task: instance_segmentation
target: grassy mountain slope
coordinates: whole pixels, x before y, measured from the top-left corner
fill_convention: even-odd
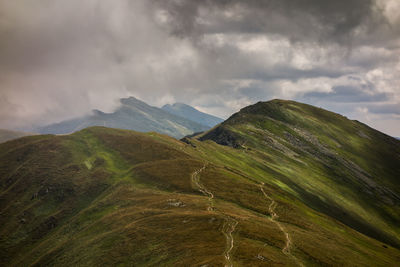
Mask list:
[[[31,133],[27,132],[16,131],[4,129],[0,129],[0,143],[15,139],[19,138],[24,136],[35,135],[35,133]]]
[[[182,117],[171,114],[159,108],[151,106],[133,97],[121,99],[121,105],[114,113],[106,113],[96,110],[90,115],[46,126],[39,128],[39,132],[43,134],[67,134],[92,126],[103,126],[115,128],[135,130],[135,131],[146,132],[153,131],[169,135],[178,138],[208,129],[209,127]]]
[[[142,133],[98,127],[92,127],[67,136],[56,136],[48,135],[27,137],[0,144],[0,257],[2,266],[49,265],[69,266],[74,265],[88,266],[101,265],[142,266],[221,266],[225,265],[244,266],[316,266],[320,265],[393,266],[400,260],[400,250],[387,243],[379,241],[342,224],[339,220],[310,206],[287,180],[284,170],[279,170],[273,158],[267,158],[267,152],[251,148],[241,149],[218,145],[214,142],[185,139],[186,143],[155,133]]]
[[[168,104],[163,106],[162,109],[170,113],[196,122],[211,128],[220,123],[223,122],[223,119],[201,112],[194,108],[188,105],[181,103],[176,103],[172,105]]]
[[[275,100],[268,102],[261,102],[243,109],[216,128],[200,137],[201,140],[213,140],[220,144],[232,146],[249,155],[253,160],[248,167],[274,173],[273,183],[300,199],[305,204],[342,222],[365,234],[400,248],[400,142],[359,122],[349,120],[341,115],[308,105],[291,101]]]

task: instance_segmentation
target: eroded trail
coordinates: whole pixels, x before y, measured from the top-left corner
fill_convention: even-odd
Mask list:
[[[208,211],[215,211],[222,215],[225,221],[223,225],[221,230],[224,235],[226,239],[226,248],[224,252],[224,256],[226,261],[225,267],[233,267],[232,256],[231,258],[231,253],[234,247],[234,241],[232,233],[234,232],[237,225],[238,221],[231,217],[216,209],[215,209],[213,200],[215,195],[207,189],[200,181],[200,173],[206,168],[206,164],[201,168],[192,173],[191,179],[194,186],[204,195],[208,198],[209,204],[207,208]]]
[[[275,211],[277,204],[265,191],[264,188],[264,183],[261,183],[259,186],[263,194],[271,203],[268,209],[271,216],[270,220],[278,226],[278,227],[285,236],[286,240],[285,246],[282,248],[282,252],[286,255],[290,257],[300,266],[304,266],[291,252],[291,250],[292,242],[289,234],[285,229],[280,222],[276,220],[279,217]],[[262,258],[261,254],[259,256]]]
[[[206,167],[206,165],[203,166],[203,167],[198,170],[197,169],[194,173],[193,171],[191,178],[192,182],[195,186],[203,195],[207,196],[209,201],[209,205],[207,209],[208,211],[212,211],[214,209],[213,202],[214,195],[204,186],[201,184],[200,179],[200,174]]]
[[[225,216],[225,223],[224,223],[222,231],[226,238],[226,249],[224,253],[224,258],[225,256],[226,262],[225,267],[232,267],[233,265],[232,261],[231,256],[230,254],[234,246],[234,240],[232,234],[234,231],[238,223],[236,220],[228,216]]]

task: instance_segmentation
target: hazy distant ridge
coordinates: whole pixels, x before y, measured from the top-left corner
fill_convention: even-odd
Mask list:
[[[192,133],[206,130],[211,128],[202,124],[183,117],[174,115],[159,108],[151,106],[133,97],[120,99],[121,105],[114,113],[105,113],[94,109],[93,114],[45,126],[38,129],[39,132],[45,134],[67,134],[92,126],[104,126],[114,128],[133,130],[141,132],[150,132],[152,131],[169,135],[174,137],[179,138]]]
[[[36,135],[35,133],[26,132],[16,131],[4,129],[0,129],[0,143],[15,139],[25,136]]]
[[[220,118],[215,116],[204,113],[196,109],[191,106],[181,103],[176,103],[172,105],[168,104],[163,106],[162,109],[172,114],[189,119],[196,122],[209,127],[213,127],[218,124],[224,121]]]

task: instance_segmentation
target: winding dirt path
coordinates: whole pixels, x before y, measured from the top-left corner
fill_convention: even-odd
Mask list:
[[[233,267],[232,259],[230,254],[234,246],[234,240],[232,234],[235,230],[236,225],[237,227],[238,222],[234,219],[230,217],[225,215],[225,223],[224,223],[222,231],[226,238],[226,248],[224,254],[226,261],[225,267]]]
[[[263,194],[271,203],[268,209],[271,216],[270,220],[277,225],[281,232],[285,235],[286,241],[284,248],[282,248],[282,252],[286,255],[290,257],[300,266],[304,266],[291,252],[291,250],[292,242],[289,234],[285,229],[280,222],[276,220],[279,217],[275,211],[277,204],[265,191],[264,188],[264,183],[261,183],[259,186]],[[260,254],[258,255],[262,258]]]
[[[233,267],[232,256],[231,258],[231,253],[234,247],[234,241],[232,233],[234,232],[237,225],[238,221],[231,217],[216,209],[214,206],[213,198],[214,200],[214,194],[207,189],[200,181],[200,174],[206,167],[206,163],[203,167],[193,172],[191,176],[191,180],[194,186],[204,195],[208,198],[209,204],[206,211],[216,211],[221,214],[225,221],[223,225],[221,230],[224,235],[226,239],[226,248],[224,252],[224,256],[226,261],[225,267]]]
[[[200,173],[206,168],[206,164],[201,168],[192,173],[191,179],[196,188],[204,195],[208,197],[209,203],[209,205],[207,209],[208,211],[212,211],[214,210],[214,206],[213,202],[214,196],[206,187],[201,184],[200,179]]]

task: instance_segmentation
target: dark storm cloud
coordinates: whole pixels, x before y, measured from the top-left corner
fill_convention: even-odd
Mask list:
[[[374,31],[382,25],[388,23],[373,0],[354,0],[342,1],[320,0],[249,0],[245,1],[237,0],[207,0],[203,1],[191,0],[180,1],[172,0],[153,0],[153,2],[168,13],[168,24],[172,33],[184,37],[195,37],[202,34],[219,33],[271,33],[288,36],[291,40],[317,40],[321,41],[328,40],[338,42],[347,41],[358,27],[362,26],[364,31],[369,32]]]

